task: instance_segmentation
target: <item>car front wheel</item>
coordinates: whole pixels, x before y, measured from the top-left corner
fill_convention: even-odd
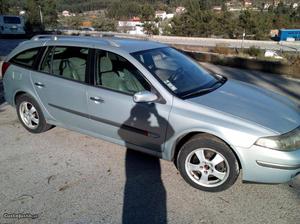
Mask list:
[[[177,159],[177,165],[181,175],[189,184],[198,189],[206,191],[215,192],[222,191],[228,188],[234,184],[239,174],[239,167],[237,159],[231,149],[222,141],[216,137],[205,134],[200,134],[195,136],[185,143],[179,152]]]

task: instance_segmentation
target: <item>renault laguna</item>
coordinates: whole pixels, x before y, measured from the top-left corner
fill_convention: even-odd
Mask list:
[[[20,44],[4,61],[2,68],[5,98],[8,103],[16,108],[17,115],[24,128],[33,133],[41,133],[58,126],[122,145],[129,149],[138,150],[174,162],[184,180],[195,188],[206,191],[222,191],[234,184],[241,169],[243,181],[267,183],[282,183],[290,181],[300,173],[300,114],[299,107],[287,98],[267,90],[245,83],[228,79],[220,74],[214,74],[205,70],[195,61],[179,51],[161,43],[141,40],[106,38],[55,36],[37,36]]]

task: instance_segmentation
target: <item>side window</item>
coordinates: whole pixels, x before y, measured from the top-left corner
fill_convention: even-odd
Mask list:
[[[41,48],[34,48],[32,49],[26,50],[20,53],[11,59],[11,62],[15,64],[31,68],[32,67],[39,52],[39,49]]]
[[[85,82],[86,78],[86,70],[87,66],[88,54],[89,48],[71,47],[55,47],[50,49],[46,55],[40,67],[40,71],[52,74],[63,77],[69,79],[78,81]]]
[[[150,91],[151,87],[149,83],[144,79],[142,75],[137,68],[124,58],[114,53],[110,52],[102,51],[97,52],[97,62],[96,85],[115,90],[129,94],[134,94],[134,93],[146,90]]]

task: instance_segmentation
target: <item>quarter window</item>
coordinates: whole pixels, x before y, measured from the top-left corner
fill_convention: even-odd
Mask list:
[[[28,67],[32,67],[39,52],[39,49],[41,48],[35,48],[27,50],[26,50],[20,53],[13,58],[11,60],[12,63],[23,66]]]
[[[86,74],[88,54],[89,51],[88,48],[72,47],[55,47],[50,49],[46,55],[40,67],[40,71],[63,77],[69,79],[84,82],[86,81]]]
[[[129,94],[134,94],[134,93],[146,90],[150,91],[151,87],[148,82],[144,79],[142,75],[137,68],[124,58],[112,52],[100,51],[97,55],[97,68],[96,81],[96,85]]]

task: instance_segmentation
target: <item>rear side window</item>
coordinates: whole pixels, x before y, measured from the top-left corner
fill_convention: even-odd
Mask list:
[[[10,62],[12,62],[14,64],[20,65],[26,67],[32,68],[32,67],[39,52],[39,49],[41,48],[35,48],[27,50],[26,50],[20,53],[11,59]]]
[[[20,17],[14,17],[4,16],[3,19],[5,24],[21,24],[21,20]]]
[[[88,48],[72,47],[55,47],[50,49],[46,55],[40,67],[40,71],[51,74],[59,76],[65,78],[82,82],[86,82],[86,73],[88,56],[89,50]]]

